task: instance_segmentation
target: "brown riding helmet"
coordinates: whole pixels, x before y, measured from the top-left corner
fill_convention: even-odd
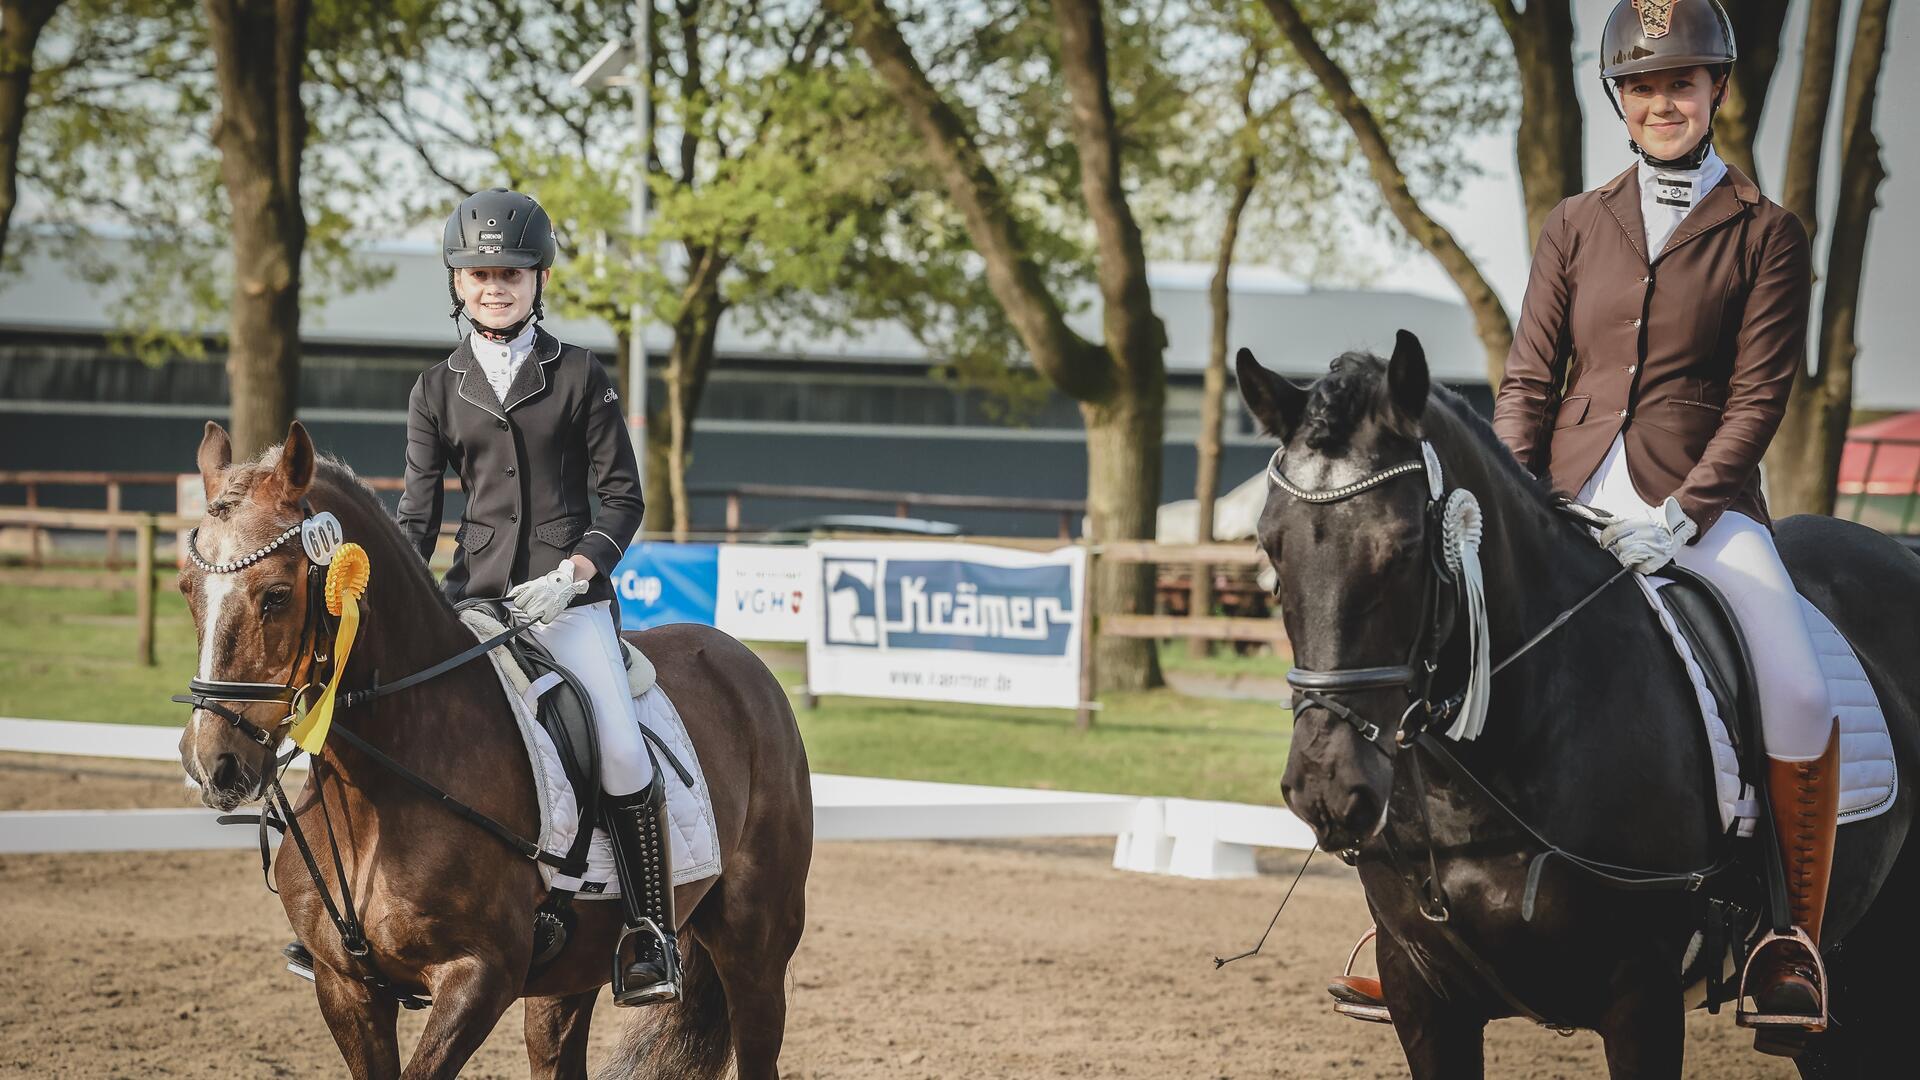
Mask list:
[[[1731,64],[1738,56],[1730,21],[1716,0],[1619,0],[1604,27],[1600,52],[1601,78],[1610,81],[1631,74],[1704,65],[1710,67]]]

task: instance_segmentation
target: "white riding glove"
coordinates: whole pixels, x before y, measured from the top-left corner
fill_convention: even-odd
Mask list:
[[[589,583],[583,580],[575,581],[573,563],[564,559],[555,570],[541,577],[529,580],[513,587],[508,594],[508,603],[530,620],[549,625],[568,605],[572,598],[587,591]]]
[[[1650,517],[1617,520],[1601,532],[1600,541],[1623,565],[1643,574],[1654,574],[1671,562],[1682,545],[1697,532],[1697,526],[1681,509],[1676,498],[1670,496]]]

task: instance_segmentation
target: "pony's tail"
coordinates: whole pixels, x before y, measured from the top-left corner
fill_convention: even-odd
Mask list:
[[[612,1057],[598,1074],[598,1080],[631,1080],[642,1076],[670,1080],[720,1080],[732,1063],[732,1039],[728,1009],[720,979],[707,952],[694,935],[684,932],[680,937],[683,966],[681,999],[675,1003],[644,1007],[628,1024]]]

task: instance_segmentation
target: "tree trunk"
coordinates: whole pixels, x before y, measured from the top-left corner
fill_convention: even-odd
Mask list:
[[[1732,68],[1727,94],[1713,125],[1716,153],[1765,188],[1752,150],[1779,55],[1781,37],[1790,0],[1745,0],[1723,6],[1733,27],[1739,55]]]
[[[17,201],[18,151],[26,116],[37,40],[61,0],[5,0],[0,6],[0,261],[5,257],[11,217]]]
[[[690,444],[699,404],[715,360],[717,327],[726,306],[720,292],[720,277],[727,260],[714,249],[696,249],[693,253],[693,268],[687,287],[683,290],[678,315],[674,321],[674,339],[664,374],[667,395],[666,472],[672,506],[671,525],[675,540],[685,542],[690,532],[691,506],[686,487],[686,476],[690,463]]]
[[[1314,75],[1335,108],[1355,134],[1374,179],[1390,211],[1405,231],[1442,265],[1464,296],[1486,353],[1489,384],[1497,389],[1503,376],[1505,360],[1512,344],[1512,326],[1502,303],[1473,260],[1446,228],[1427,214],[1416,199],[1374,115],[1355,90],[1346,74],[1319,45],[1293,0],[1264,0],[1265,6],[1290,44]]]
[[[1847,77],[1841,139],[1840,185],[1828,255],[1814,372],[1798,377],[1785,417],[1768,456],[1768,492],[1773,511],[1780,516],[1793,513],[1831,514],[1835,507],[1837,474],[1852,410],[1853,367],[1857,352],[1856,317],[1867,242],[1878,190],[1886,176],[1873,126],[1878,81],[1885,57],[1890,0],[1863,0],[1857,20]]]
[[[235,457],[249,457],[282,440],[296,410],[299,378],[299,287],[306,230],[299,187],[307,120],[300,96],[309,10],[308,0],[205,0],[221,104],[213,138],[221,153],[221,173],[231,206],[234,281],[228,359]]]
[[[1800,78],[1791,129],[1781,204],[1799,217],[1811,241],[1818,233],[1818,189],[1835,67],[1841,0],[1813,0],[1808,15]]]
[[[1087,432],[1088,474],[1088,517],[1093,538],[1150,538],[1153,534],[1161,487],[1164,395],[1123,395],[1105,403],[1081,405]],[[1140,690],[1163,684],[1153,640],[1096,636],[1095,673],[1099,690]],[[1150,564],[1125,564],[1101,558],[1091,585],[1091,611],[1102,614],[1151,612],[1156,568]]]
[[[1226,364],[1230,307],[1230,276],[1241,218],[1253,192],[1257,174],[1257,161],[1250,150],[1244,152],[1233,173],[1232,194],[1217,250],[1214,274],[1210,282],[1211,336],[1207,365],[1203,378],[1200,427],[1196,444],[1196,542],[1204,544],[1214,540],[1214,516],[1219,483],[1227,378]],[[1211,566],[1197,563],[1193,568],[1189,612],[1192,617],[1210,616],[1213,605]],[[1189,654],[1200,658],[1212,654],[1212,641],[1202,638],[1189,638]],[[1252,138],[1254,133],[1246,130],[1242,136]],[[1250,111],[1250,100],[1242,103]],[[1251,91],[1251,80],[1244,85]]]
[[[1583,122],[1575,80],[1577,66],[1573,54],[1574,24],[1569,0],[1528,0],[1523,11],[1514,9],[1511,0],[1492,0],[1515,50],[1521,94],[1521,106],[1517,145],[1518,168],[1527,214],[1529,252],[1535,243],[1549,213],[1563,199],[1584,190]]]

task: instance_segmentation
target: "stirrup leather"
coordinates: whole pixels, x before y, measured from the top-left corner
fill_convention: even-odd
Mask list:
[[[1736,1025],[1744,1027],[1783,1027],[1801,1029],[1809,1033],[1825,1031],[1828,1023],[1828,982],[1823,960],[1811,937],[1797,925],[1787,934],[1771,930],[1754,946],[1742,971],[1735,1014]],[[1769,946],[1777,942],[1795,945],[1809,957],[1818,1004],[1817,1014],[1807,1015],[1762,1013],[1747,1008],[1750,991],[1749,984],[1753,977],[1755,967]],[[1779,959],[1768,957],[1766,963],[1779,963]]]
[[[1336,994],[1333,1007],[1337,1013],[1363,1022],[1391,1024],[1392,1020],[1389,1008],[1384,1004],[1369,1004],[1341,999]],[[1343,971],[1342,978],[1351,978],[1359,954],[1365,946],[1377,937],[1377,927],[1371,925],[1366,933],[1357,941],[1350,954]]]

